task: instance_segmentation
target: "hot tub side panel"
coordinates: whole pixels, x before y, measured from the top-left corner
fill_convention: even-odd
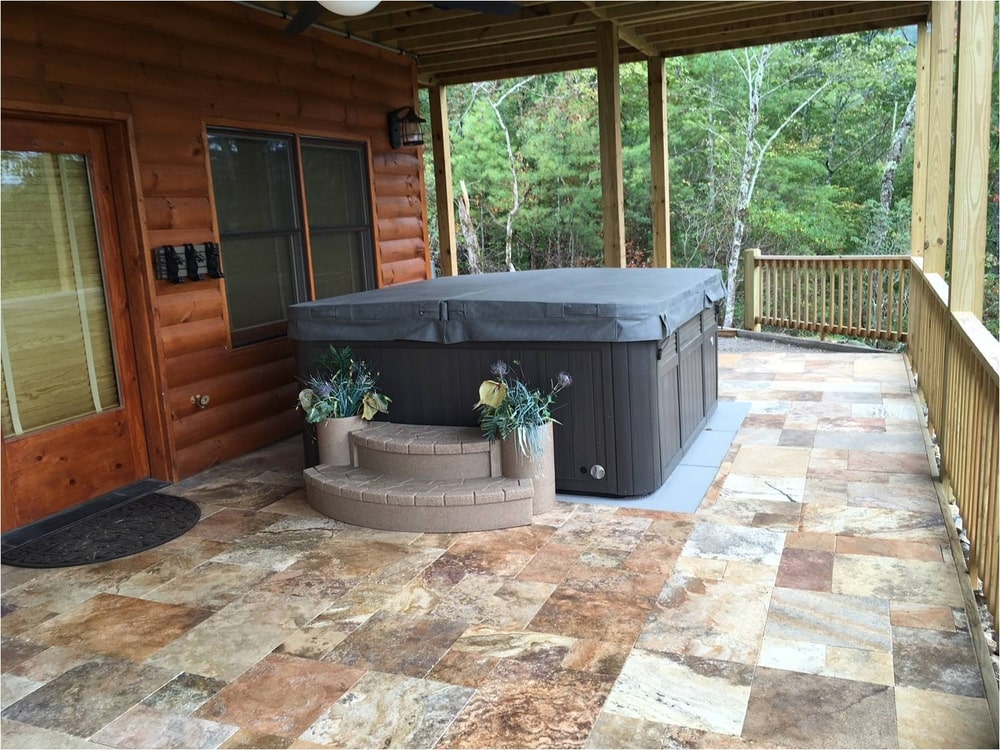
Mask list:
[[[664,396],[659,387],[657,352],[661,350],[656,342],[631,342],[620,345],[620,356],[615,358],[613,387],[617,443],[614,451],[619,490],[622,495],[643,495],[654,491],[661,483],[661,438],[659,425],[660,417],[659,403]],[[677,398],[675,391],[666,398],[676,403]]]
[[[559,491],[618,496],[647,495],[660,487],[702,429],[718,400],[716,330],[714,311],[707,309],[660,342],[469,342],[450,344],[413,342],[297,341],[298,374],[304,379],[312,370],[312,361],[331,344],[348,345],[379,374],[380,388],[393,399],[388,419],[397,423],[476,426],[478,414],[473,410],[481,381],[490,377],[490,365],[499,359],[518,366],[531,386],[545,389],[562,369],[574,376],[574,385],[559,396],[555,412],[556,484]],[[306,427],[307,464],[315,464],[315,446]]]
[[[561,370],[572,374],[574,384],[558,396],[554,413],[556,480],[559,491],[621,495],[615,454],[617,424],[613,389],[615,360],[624,355],[624,345],[601,342],[491,342],[485,343],[468,342],[450,345],[399,341],[386,342],[298,341],[297,355],[300,377],[305,378],[312,370],[312,362],[330,345],[349,345],[357,357],[367,362],[378,375],[379,388],[392,399],[388,419],[395,423],[470,426],[478,425],[478,413],[473,409],[481,382],[490,377],[490,365],[501,359],[522,372],[529,385],[545,390]],[[314,449],[306,438],[307,463],[315,462]],[[604,475],[597,478],[590,473],[593,466],[603,467]]]

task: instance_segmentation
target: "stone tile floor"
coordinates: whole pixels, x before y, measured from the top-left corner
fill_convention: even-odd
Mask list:
[[[2,744],[9,747],[997,747],[904,361],[900,356],[795,351],[720,354],[720,398],[750,403],[750,410],[708,494],[695,514],[564,503],[529,527],[470,534],[401,534],[349,527],[318,516],[302,501],[300,443],[290,439],[166,489],[198,501],[205,517],[192,532],[158,549],[111,563],[51,571],[2,569]]]

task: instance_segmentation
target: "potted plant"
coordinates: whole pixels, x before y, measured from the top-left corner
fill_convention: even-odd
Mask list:
[[[360,429],[378,413],[387,413],[391,398],[378,392],[376,385],[376,375],[372,374],[365,362],[355,360],[349,347],[338,348],[333,345],[316,360],[317,373],[306,381],[306,387],[298,393],[298,404],[305,414],[306,421],[316,425],[320,464],[348,465],[352,463],[349,434]]]
[[[501,465],[503,475],[512,478],[532,478],[534,490],[533,511],[537,513],[549,510],[555,506],[555,478],[552,423],[557,422],[552,415],[553,404],[559,392],[572,384],[572,378],[567,372],[559,372],[548,392],[530,388],[523,377],[516,377],[506,362],[497,360],[490,368],[494,378],[483,381],[479,389],[479,399],[474,408],[479,409],[479,423],[484,437],[501,443]]]

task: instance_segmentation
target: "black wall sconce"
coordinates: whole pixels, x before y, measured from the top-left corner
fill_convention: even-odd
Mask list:
[[[421,125],[427,121],[418,116],[412,107],[404,107],[388,113],[390,143],[393,148],[420,146],[424,143]]]

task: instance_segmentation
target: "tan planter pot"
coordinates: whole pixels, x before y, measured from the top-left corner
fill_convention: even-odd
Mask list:
[[[548,423],[541,429],[543,450],[539,456],[527,456],[519,449],[516,438],[512,436],[501,441],[501,465],[503,477],[523,479],[528,478],[532,480],[534,493],[532,510],[534,515],[554,509],[556,503],[553,434],[553,425]]]
[[[328,419],[316,424],[316,430],[320,464],[331,464],[341,466],[353,465],[353,453],[349,437],[352,432],[362,429],[366,426],[366,422],[359,416],[340,418]]]

